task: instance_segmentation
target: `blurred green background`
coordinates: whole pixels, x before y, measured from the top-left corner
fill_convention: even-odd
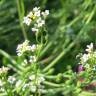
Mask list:
[[[63,71],[67,69],[67,66],[71,65],[74,70],[75,70],[76,67],[78,62],[76,59],[76,55],[81,52],[83,52],[84,48],[86,48],[86,45],[90,43],[91,42],[95,43],[96,39],[96,0],[0,0],[0,49],[14,57],[15,55],[16,57],[16,48],[18,44],[23,42],[26,38],[30,40],[31,42],[35,42],[35,37],[31,30],[24,25],[23,25],[22,21],[24,16],[36,6],[41,8],[43,10],[47,9],[50,10],[50,14],[47,20],[46,20],[49,37],[48,35],[48,42],[43,50],[42,49],[41,55],[40,62],[46,66],[46,65],[50,64],[56,68],[56,72],[65,72]],[[3,60],[2,53],[0,50],[1,55],[0,56],[0,63],[1,65],[3,64]],[[49,66],[44,70],[46,70],[51,67]]]

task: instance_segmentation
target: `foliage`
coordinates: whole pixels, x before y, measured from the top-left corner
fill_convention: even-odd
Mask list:
[[[51,96],[61,95],[68,96],[76,96],[84,94],[88,95],[89,93],[86,92],[82,92],[85,87],[86,86],[90,84],[93,80],[92,78],[89,78],[88,79],[89,75],[93,74],[93,71],[89,72],[91,70],[84,68],[87,63],[95,65],[95,61],[90,62],[90,60],[86,63],[81,60],[83,55],[81,55],[80,64],[85,65],[83,66],[85,71],[83,71],[78,74],[75,71],[78,62],[75,58],[78,53],[83,51],[83,48],[85,48],[85,45],[90,43],[91,42],[95,42],[96,29],[95,28],[96,22],[95,24],[96,5],[96,1],[94,0],[76,0],[78,1],[70,0],[37,0],[39,1],[33,0],[1,0],[0,3],[0,53],[4,57],[0,57],[2,60],[0,62],[2,65],[10,67],[10,69],[6,69],[6,67],[3,67],[0,69],[3,73],[3,70],[5,70],[3,76],[4,74],[4,79],[1,73],[1,79],[6,81],[6,85],[4,82],[4,84],[6,91],[1,96],[5,95],[12,96],[16,95],[25,96],[32,94],[36,96],[40,95]],[[41,32],[35,32],[36,34],[29,29],[34,28],[34,25],[28,27],[21,22],[23,22],[23,18],[34,6],[40,6],[41,10],[48,9],[50,10],[50,14],[46,21],[46,25],[43,29],[41,28]],[[30,48],[30,44],[37,44],[35,47],[37,48],[35,53],[31,52],[27,53],[25,49],[24,48],[23,54],[24,52],[23,57],[18,57],[15,52],[17,44],[27,39],[28,41],[28,45]],[[38,89],[38,91],[33,92],[34,90],[30,92],[29,93],[29,89],[24,89],[27,91],[22,91],[24,86],[28,87],[30,85],[26,85],[26,83],[31,82],[31,84],[33,84],[32,82],[37,80],[37,83],[40,78],[42,79],[40,83],[40,88],[35,87],[31,89]],[[34,58],[29,56],[34,55],[38,57],[35,61],[36,64],[32,64],[29,62],[31,57],[31,61],[35,59]],[[10,82],[8,82],[8,78],[13,80],[14,84],[10,86]],[[14,88],[16,82],[17,82],[21,83],[18,88]],[[95,57],[92,54],[91,59],[92,61]],[[30,76],[33,78],[32,80],[28,79]],[[80,81],[83,76],[83,82]],[[17,50],[17,53],[22,51]],[[29,65],[26,65],[26,60]],[[35,35],[37,38],[37,40],[35,40]],[[12,74],[13,78],[9,76]],[[0,82],[0,89],[2,85]],[[72,69],[68,66],[71,65]],[[33,16],[31,19],[34,20]],[[41,39],[43,38],[43,42],[41,42],[42,40]],[[35,31],[37,31],[36,26]],[[46,30],[48,30],[48,34],[47,32]]]

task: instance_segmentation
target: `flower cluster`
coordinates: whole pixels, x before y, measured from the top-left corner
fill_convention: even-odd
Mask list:
[[[17,79],[13,76],[9,76],[8,78],[8,82],[11,84],[14,84],[16,80]]]
[[[49,10],[45,10],[43,13],[40,9],[40,7],[34,7],[36,8],[32,8],[34,9],[30,12],[29,13],[25,18],[24,16],[23,24],[24,22],[27,26],[32,25],[32,28],[31,28],[33,32],[38,32],[40,28],[42,28],[45,24],[45,20],[47,16],[48,14],[49,16]]]
[[[25,54],[23,53],[30,51],[28,52],[32,52],[36,51],[37,46],[34,44],[30,46],[29,43],[28,39],[27,41],[26,39],[23,43],[18,45],[16,51],[18,56],[21,56]]]
[[[21,86],[23,87],[21,88],[22,92],[27,91],[25,90],[29,90],[29,91],[34,93],[34,91],[35,93],[38,87],[38,90],[42,91],[40,90],[44,91],[43,90],[44,87],[41,83],[46,80],[44,78],[43,76],[37,76],[37,77],[33,74],[30,76],[29,77],[26,82],[20,79],[19,80],[15,77],[13,76],[9,76],[7,81],[8,81],[10,85],[16,88],[20,87]],[[4,88],[2,86],[4,85],[0,85],[0,87]],[[3,84],[2,82],[1,84]],[[0,82],[1,82],[1,81],[0,80]]]
[[[37,57],[35,55],[33,56],[29,56],[28,59],[25,58],[22,63],[23,66],[25,66],[29,63],[35,63],[37,61]]]
[[[87,71],[87,69],[90,70],[96,70],[96,50],[94,50],[93,45],[93,43],[89,44],[91,45],[87,45],[87,47],[85,51],[87,52],[83,54],[82,55],[80,58],[80,64],[84,65],[83,66]]]
[[[5,72],[6,74],[9,69],[10,68],[6,67],[2,66],[4,67],[0,68],[0,75],[4,74]]]
[[[18,45],[16,51],[18,56],[22,56],[27,55],[28,56],[27,60],[26,57],[23,62],[23,66],[24,65],[28,64],[28,62],[31,63],[36,62],[37,58],[35,53],[38,47],[38,45],[34,44],[30,46],[29,43],[28,39],[27,41],[26,39],[23,43]]]
[[[36,92],[37,88],[39,92],[39,90],[42,91],[43,91],[44,86],[42,84],[43,81],[44,83],[45,79],[43,76],[37,76],[33,74],[30,76],[29,75],[29,79],[28,82],[25,83],[22,88],[22,91],[24,91],[28,89],[32,92]]]
[[[29,43],[28,39],[27,41],[26,39],[23,43],[18,45],[16,51],[18,56],[22,56],[27,53],[29,52],[30,53],[34,53],[37,49],[38,46],[34,44],[30,46]],[[29,62],[36,62],[36,56],[35,55],[33,56],[29,56]],[[27,63],[27,60],[25,58],[24,63]]]

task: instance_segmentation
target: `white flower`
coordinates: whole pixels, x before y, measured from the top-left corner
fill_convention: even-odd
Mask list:
[[[37,24],[38,26],[37,27],[42,27],[45,24],[45,18],[44,17],[46,17],[47,15],[49,15],[49,10],[46,10],[43,12],[40,10],[40,7],[35,7],[35,8],[33,8],[33,10],[31,12],[29,12],[29,14],[26,17],[24,17],[23,22],[24,23],[29,26],[33,20],[34,25],[36,24],[36,22],[34,22],[34,21],[37,21]],[[38,28],[32,28],[32,31],[38,31]],[[44,20],[41,20],[40,18],[44,18]],[[38,18],[39,18],[39,19]],[[37,19],[38,19],[38,20]]]
[[[30,25],[32,20],[30,18],[26,17],[24,17],[23,22],[24,23],[29,26]]]
[[[37,77],[37,83],[40,88],[41,84],[41,83],[45,81],[45,78],[43,77]]]
[[[27,40],[25,40],[22,45],[25,46],[27,46],[29,43],[29,41]]]
[[[31,46],[29,45],[29,41],[27,40],[26,39],[24,43],[23,41],[23,43],[18,45],[16,51],[18,56],[22,56],[25,52],[34,52],[35,51],[37,46],[34,44]],[[32,62],[32,60],[35,61],[36,61],[36,57],[32,56],[34,57],[30,57]],[[25,60],[25,62],[26,62],[26,61]]]
[[[93,49],[93,43],[89,44],[91,45],[87,45],[87,49],[86,50],[87,52],[91,52]]]
[[[8,82],[11,84],[13,84],[16,80],[17,79],[13,76],[9,76],[8,78]]]
[[[41,8],[39,7],[34,7],[33,10],[35,12],[39,12],[37,11]]]
[[[35,92],[36,90],[36,86],[30,85],[30,90],[31,92]]]
[[[45,20],[42,20],[40,17],[38,20],[37,18],[37,23],[38,27],[42,27],[45,23]]]
[[[29,62],[31,63],[36,62],[37,58],[36,60],[36,56],[30,56],[30,58]]]
[[[16,51],[18,56],[22,56],[24,52],[31,50],[31,46],[29,46],[29,41],[27,40],[26,39],[23,43],[18,45]]]
[[[5,73],[10,69],[7,67],[2,66],[4,67],[0,68],[0,74]]]
[[[40,78],[39,76],[39,79],[41,82],[45,81],[45,78],[41,76]]]
[[[41,13],[45,18],[48,14],[49,16],[49,10],[44,10],[46,11]]]
[[[2,70],[3,71],[5,72],[9,70],[9,68],[8,67],[4,67],[3,65]]]
[[[22,46],[23,48],[22,44],[18,44],[16,51],[18,56],[21,56],[22,55],[21,51],[22,53]]]
[[[23,45],[22,44],[18,44],[16,51],[18,56],[19,56],[23,55],[21,53]]]
[[[32,28],[33,33],[34,32],[38,32],[38,29],[36,28]]]
[[[18,88],[22,83],[22,80],[19,80],[17,81],[15,86]]]
[[[35,16],[40,17],[40,10],[39,10],[34,13]]]
[[[38,85],[41,85],[39,84],[45,81],[45,78],[41,76],[42,77],[38,77],[38,81],[37,79]]]
[[[31,12],[26,16],[28,17],[32,17],[33,16],[33,12]]]
[[[20,44],[17,46],[17,50],[20,50],[22,48],[22,44]]]
[[[17,53],[17,56],[22,56],[22,54],[21,53]]]
[[[31,47],[32,52],[34,52],[36,49],[37,47],[34,43]]]
[[[39,9],[41,8],[38,7],[37,7],[33,8],[34,17],[35,16],[40,17],[40,10]]]
[[[82,58],[81,56],[81,61],[83,62],[87,62],[88,58],[89,60],[88,54],[83,54]]]
[[[49,15],[49,10],[45,10],[45,14],[48,15]]]
[[[31,46],[26,46],[26,51],[30,51],[31,50]]]

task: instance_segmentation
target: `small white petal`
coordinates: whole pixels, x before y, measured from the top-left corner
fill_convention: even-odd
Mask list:
[[[37,58],[36,60],[36,56],[30,56],[30,58],[29,62],[31,63],[36,62]]]
[[[87,52],[91,52],[93,49],[93,43],[89,44],[91,45],[87,45],[87,49],[86,50]]]
[[[36,90],[36,86],[32,86],[31,84],[30,89],[31,92],[35,92]]]
[[[46,11],[41,13],[45,18],[48,14],[49,16],[49,10],[44,10]]]
[[[33,33],[34,32],[38,32],[38,29],[36,28],[32,28]]]
[[[83,57],[82,55],[81,59],[83,62],[87,62],[87,61],[89,58],[88,54],[83,54]]]
[[[45,23],[45,20],[42,20],[40,17],[38,20],[37,18],[37,23],[38,27],[42,27]]]
[[[23,22],[24,23],[29,26],[30,25],[32,20],[30,18],[26,17],[24,17]]]
[[[34,7],[33,10],[35,12],[36,12],[41,8],[39,7]]]
[[[40,10],[36,12],[33,14],[38,17],[40,17]]]
[[[18,56],[22,56],[22,54],[21,53],[17,53]]]
[[[11,84],[13,84],[16,80],[17,79],[13,76],[9,76],[8,78],[8,82]]]
[[[28,17],[32,17],[33,15],[33,13],[31,12],[26,16]]]
[[[31,47],[32,52],[34,52],[36,49],[37,48],[35,44],[34,43]]]
[[[46,15],[49,15],[49,10],[45,10]]]
[[[41,82],[45,81],[45,78],[41,76],[42,77],[40,77],[37,79]]]

